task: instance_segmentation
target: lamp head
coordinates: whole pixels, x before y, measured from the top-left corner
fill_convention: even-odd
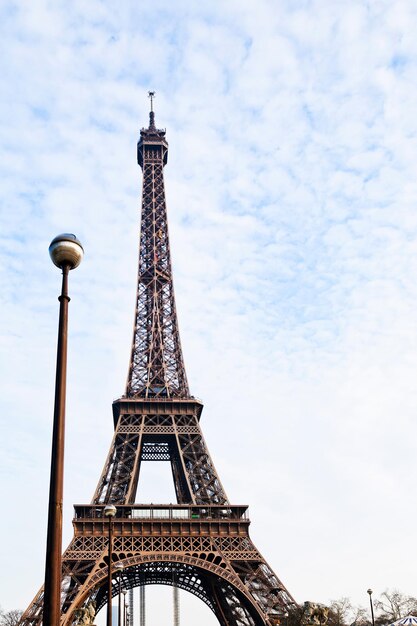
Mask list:
[[[68,264],[70,269],[75,269],[81,263],[84,253],[83,247],[80,242],[74,234],[64,233],[55,237],[52,241],[49,247],[49,254],[54,264],[61,269]]]
[[[114,505],[107,505],[104,509],[104,515],[107,517],[114,517],[116,514],[117,509],[116,508]]]
[[[368,589],[367,592],[370,596],[372,595],[373,591],[372,589]]]

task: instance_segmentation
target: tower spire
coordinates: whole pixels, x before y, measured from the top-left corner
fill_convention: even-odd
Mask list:
[[[126,397],[181,397],[190,397],[182,354],[174,296],[165,195],[163,169],[167,162],[168,144],[165,138],[165,130],[157,129],[154,122],[153,100],[155,92],[148,92],[151,101],[150,122],[149,128],[141,130],[141,135],[138,144],[138,162],[143,171],[142,207],[137,297],[133,338],[126,392]]]

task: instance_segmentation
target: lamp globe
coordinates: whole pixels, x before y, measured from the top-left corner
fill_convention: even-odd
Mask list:
[[[69,269],[75,269],[81,262],[83,258],[84,252],[83,246],[74,234],[64,233],[55,237],[52,241],[49,247],[49,254],[54,264],[58,267],[62,269],[65,265],[69,266]]]

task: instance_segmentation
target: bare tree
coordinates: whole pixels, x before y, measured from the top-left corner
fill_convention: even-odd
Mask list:
[[[349,598],[344,597],[338,600],[332,600],[329,606],[329,611],[327,624],[330,626],[345,626],[351,623],[351,619],[350,618],[353,611],[353,607]]]
[[[375,600],[374,604],[378,614],[376,621],[380,625],[392,623],[408,615],[417,615],[417,598],[406,595],[397,590],[385,590],[381,595],[379,600]]]
[[[350,626],[371,626],[370,616],[369,613],[369,609],[360,606],[352,607],[352,612],[350,620]]]
[[[21,610],[14,609],[6,612],[0,609],[0,626],[16,626],[19,624],[22,613]]]

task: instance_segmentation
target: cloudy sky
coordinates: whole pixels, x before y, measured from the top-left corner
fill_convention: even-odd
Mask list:
[[[71,539],[72,503],[90,502],[110,444],[112,432],[111,401],[124,392],[133,322],[141,181],[135,150],[140,128],[148,122],[147,90],[154,88],[157,125],[166,129],[171,152],[165,173],[178,315],[191,392],[205,401],[202,425],[213,459],[232,504],[249,503],[253,541],[296,599],[326,602],[344,595],[366,606],[368,586],[377,594],[390,587],[416,595],[415,559],[417,398],[417,192],[416,169],[417,141],[417,4],[412,0],[340,0],[114,1],[6,0],[1,7],[1,154],[0,158],[1,436],[0,440],[2,568],[1,607],[25,609],[43,580],[51,428],[60,275],[48,259],[48,243],[58,232],[75,232],[85,246],[85,261],[71,276],[69,379],[68,387],[64,545]],[[148,465],[138,501],[172,500],[167,466]],[[201,610],[200,624],[216,624],[209,611],[197,599],[183,615],[184,626]]]

